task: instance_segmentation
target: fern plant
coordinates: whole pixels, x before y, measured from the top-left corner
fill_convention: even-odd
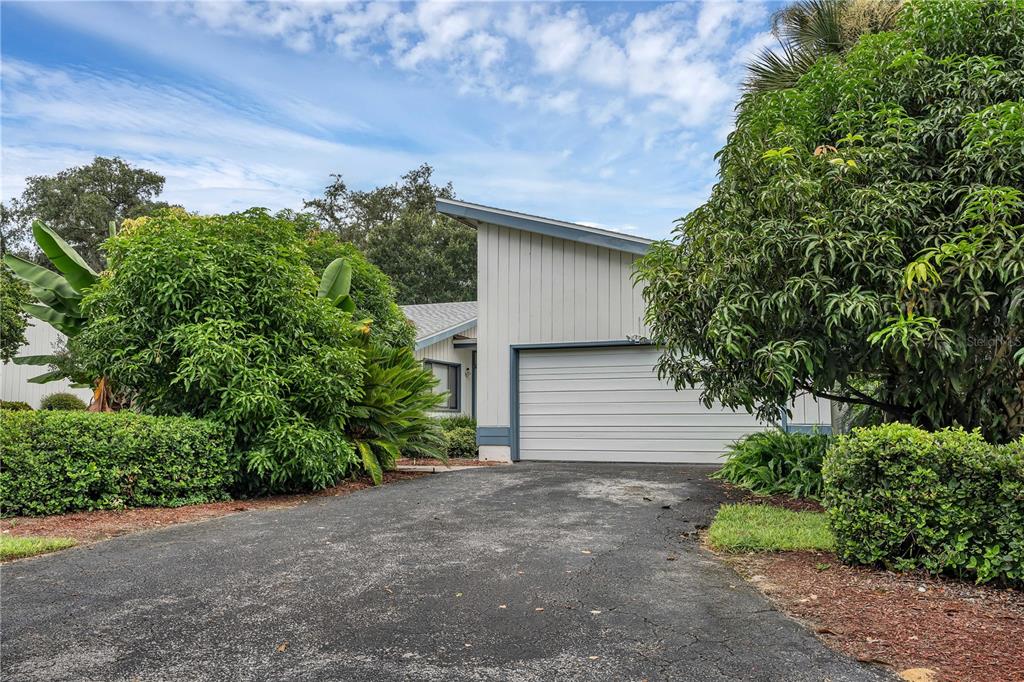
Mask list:
[[[747,436],[731,446],[724,465],[713,477],[765,495],[785,494],[797,498],[819,499],[822,491],[822,460],[832,440],[831,436],[820,434],[787,433],[777,429]]]

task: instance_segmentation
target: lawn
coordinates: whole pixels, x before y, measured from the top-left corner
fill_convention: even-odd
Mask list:
[[[721,507],[708,532],[708,542],[715,550],[735,552],[804,550],[832,550],[834,542],[825,514],[817,512],[795,511],[774,506],[755,504],[732,504]]]
[[[0,534],[0,560],[8,560],[28,557],[68,548],[76,544],[75,539],[56,537],[14,537]]]

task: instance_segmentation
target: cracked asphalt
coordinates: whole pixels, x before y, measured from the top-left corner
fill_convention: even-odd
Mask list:
[[[709,523],[722,495],[701,467],[535,463],[429,476],[335,498],[319,498],[294,508],[251,512],[138,534],[4,566],[1,574],[0,670],[5,680],[781,680],[788,682],[892,679],[830,651],[799,625],[771,608],[754,589],[698,546],[695,531]]]

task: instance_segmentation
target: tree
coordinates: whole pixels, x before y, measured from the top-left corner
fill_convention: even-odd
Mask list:
[[[396,303],[396,293],[389,277],[373,264],[353,245],[344,241],[334,233],[312,230],[307,233],[303,241],[304,262],[316,273],[323,273],[330,263],[341,257],[352,269],[351,294],[356,306],[354,315],[357,319],[372,318],[371,334],[374,340],[386,346],[412,346],[415,336],[415,330]]]
[[[303,261],[302,247],[293,225],[257,209],[225,216],[197,216],[167,210],[136,222],[108,242],[110,265],[81,302],[89,323],[71,342],[72,354],[97,375],[106,376],[119,393],[132,396],[134,409],[153,414],[202,416],[220,421],[232,429],[240,458],[242,487],[249,492],[311,489],[332,485],[359,466],[353,445],[344,437],[343,426],[363,392],[365,360],[359,329],[349,314],[334,306],[331,300],[317,296],[318,279]]]
[[[797,391],[878,410],[887,418],[933,428],[951,425],[979,428],[988,439],[1001,442],[1019,435],[1024,429],[1024,80],[1024,1],[957,0],[906,4],[896,32],[862,36],[848,54],[823,56],[793,88],[749,95],[740,106],[736,128],[719,154],[721,176],[708,202],[679,221],[672,241],[657,244],[638,266],[654,340],[665,348],[658,369],[679,387],[701,384],[704,398],[774,419]]]
[[[305,206],[317,218],[323,231],[337,234],[342,241],[350,242],[391,278],[401,304],[473,300],[476,295],[476,231],[436,212],[435,205],[438,198],[455,198],[451,182],[441,186],[432,183],[433,168],[426,163],[402,176],[400,182],[367,191],[350,190],[339,175],[326,189],[323,197],[305,202]]]
[[[28,286],[13,274],[7,266],[0,264],[0,362],[10,362],[20,347],[27,343],[25,336],[25,331],[27,327],[27,315],[21,308],[22,304],[27,303],[30,298]]]
[[[28,242],[32,221],[39,220],[51,227],[81,255],[91,267],[100,271],[106,263],[100,247],[110,234],[110,222],[119,226],[124,219],[145,215],[168,204],[154,200],[163,190],[165,178],[157,173],[132,166],[119,158],[96,157],[90,164],[66,169],[52,176],[33,176],[28,178],[23,194],[6,209],[2,240],[13,249]]]
[[[779,44],[776,49],[764,48],[749,66],[745,88],[752,92],[762,92],[792,87],[814,64],[819,57],[830,54],[841,54],[847,51],[861,35],[889,30],[893,27],[903,0],[799,0],[772,14],[772,32]]]

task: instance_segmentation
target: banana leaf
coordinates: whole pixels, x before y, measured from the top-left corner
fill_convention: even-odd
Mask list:
[[[46,366],[56,364],[58,359],[56,355],[48,354],[46,355],[33,355],[19,356],[12,359],[13,364],[29,366]]]
[[[41,320],[48,323],[69,337],[77,335],[82,329],[82,319],[61,313],[45,305],[24,303],[20,306],[24,311]]]
[[[98,275],[71,246],[52,230],[39,221],[35,221],[32,226],[34,235],[38,245],[76,291],[83,292],[93,285],[98,279]]]
[[[27,380],[27,383],[42,384],[63,379],[65,377],[64,373],[58,370],[55,370],[33,377]]]
[[[322,275],[318,296],[328,298],[337,306],[340,300],[348,296],[350,292],[352,275],[352,267],[339,257],[329,264]]]

